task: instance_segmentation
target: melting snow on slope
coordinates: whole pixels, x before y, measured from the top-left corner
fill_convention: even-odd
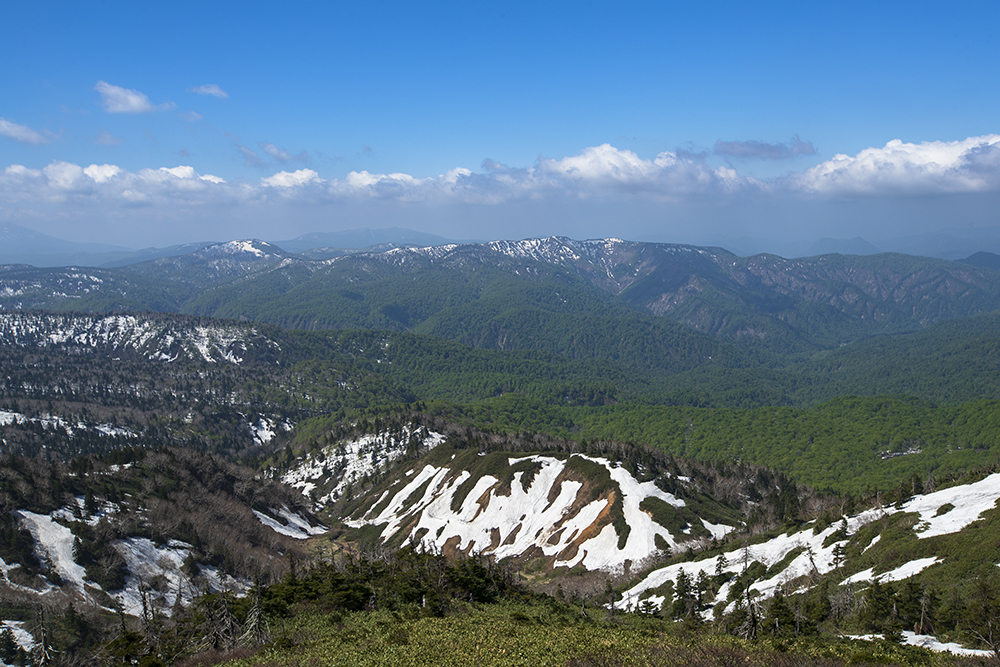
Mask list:
[[[47,555],[55,569],[64,582],[71,584],[83,593],[86,574],[84,568],[75,562],[73,556],[74,536],[70,529],[54,521],[51,516],[36,514],[22,509],[18,514],[23,518],[25,525],[42,551]]]
[[[918,512],[921,520],[914,529],[920,539],[957,532],[978,519],[981,513],[996,506],[996,502],[1000,497],[1000,472],[989,476],[979,482],[950,488],[925,495],[917,496],[902,505],[901,512]],[[939,509],[948,504],[955,506],[940,516],[935,516]]]
[[[914,497],[897,509],[892,507],[872,509],[847,519],[848,530],[851,535],[864,526],[885,516],[898,513],[920,513],[920,520],[914,528],[919,538],[924,538],[957,532],[978,519],[982,512],[995,507],[1000,494],[1000,474],[994,474],[978,482]],[[838,522],[815,535],[809,530],[780,535],[764,543],[750,546],[748,555],[739,550],[723,554],[727,561],[722,570],[736,574],[741,571],[744,555],[750,562],[756,560],[769,567],[780,561],[796,548],[802,550],[784,570],[768,580],[755,582],[751,587],[766,597],[773,595],[776,589],[787,582],[815,571],[821,575],[833,570],[833,550],[847,541],[832,542],[823,547],[823,543],[842,525]],[[676,579],[682,570],[694,578],[702,570],[714,574],[718,556],[704,561],[677,564],[653,571],[625,594],[637,599],[644,593]],[[939,561],[935,556],[911,561],[888,572],[875,575],[872,568],[852,575],[843,583],[869,581],[875,576],[881,581],[898,581],[911,577]],[[717,599],[725,599],[729,589],[728,583],[717,593]],[[939,516],[935,516],[940,508],[949,504],[954,507]],[[648,599],[662,605],[663,597],[655,596]],[[874,545],[881,537],[877,535],[867,547]]]
[[[950,653],[961,656],[980,657],[988,657],[993,655],[993,651],[978,649],[970,649],[953,642],[945,643],[930,635],[922,635],[909,631],[902,631],[903,643],[924,648],[939,653]],[[868,634],[864,635],[844,635],[849,639],[865,641],[876,641],[884,639],[883,635],[877,634]]]
[[[608,517],[609,500],[607,496],[584,503],[577,497],[584,484],[575,480],[563,479],[557,488],[556,483],[565,468],[566,461],[552,457],[535,456],[509,459],[510,465],[527,460],[541,464],[527,488],[523,482],[524,472],[514,472],[509,487],[500,492],[498,479],[487,475],[478,479],[457,510],[452,509],[455,492],[470,476],[469,472],[426,466],[395,492],[386,507],[376,516],[368,515],[350,525],[385,524],[381,539],[389,539],[406,525],[410,538],[424,531],[424,539],[439,547],[456,540],[458,549],[487,551],[499,558],[518,555],[534,548],[555,559],[555,565],[569,567],[580,564],[589,569],[616,570],[622,568],[626,561],[636,564],[658,552],[655,542],[657,534],[673,548],[680,541],[638,507],[644,498],[656,497],[675,507],[684,506],[683,501],[647,482],[640,483],[625,470],[599,458],[581,457],[605,467],[616,483],[615,492],[621,491],[624,516],[631,529],[623,546],[619,549],[619,536]],[[426,489],[415,503],[409,502],[413,494],[426,483]]]
[[[156,598],[157,605],[165,610],[175,605],[179,590],[185,603],[192,601],[192,587],[186,576],[182,574],[181,568],[191,549],[191,545],[172,539],[166,546],[158,547],[148,538],[129,538],[116,541],[114,545],[128,565],[129,572],[124,589],[112,595],[120,602],[126,614],[140,615],[142,611],[142,599],[140,591],[140,585],[147,587],[155,580],[159,581]]]
[[[3,411],[0,411],[0,426],[3,426],[22,421],[26,419],[25,415],[19,413],[15,413]]]
[[[169,615],[180,593],[182,604],[188,604],[201,593],[223,590],[231,590],[244,594],[249,587],[249,582],[219,573],[216,567],[198,566],[199,575],[193,580],[181,569],[191,550],[191,545],[177,540],[171,540],[165,545],[158,546],[146,538],[127,538],[115,542],[114,546],[124,558],[130,572],[124,589],[113,594],[127,614],[142,615],[142,589],[147,591],[149,601],[162,613]]]
[[[993,655],[993,651],[977,649],[968,649],[954,642],[946,643],[938,641],[935,637],[927,635],[920,635],[910,631],[903,631],[904,643],[925,648],[935,652],[948,652],[957,655],[984,657],[989,657]]]
[[[388,434],[367,434],[348,441],[329,446],[317,453],[309,453],[295,466],[282,475],[281,482],[299,489],[305,495],[310,495],[312,491],[335,475],[341,476],[327,494],[317,500],[317,507],[335,501],[342,496],[348,487],[403,456],[411,439],[420,436],[420,429],[408,425],[402,431],[398,439]],[[445,441],[445,435],[429,431],[421,440],[419,446],[423,449],[433,448]]]
[[[47,429],[62,429],[72,438],[75,432],[91,429],[102,435],[109,436],[130,437],[137,437],[135,433],[128,429],[108,424],[95,424],[89,425],[80,421],[73,425],[60,417],[49,414],[43,414],[39,417],[29,417],[21,413],[0,411],[0,426],[6,426],[14,424],[36,423]]]
[[[764,543],[752,545],[703,560],[675,564],[652,571],[638,584],[624,594],[631,599],[638,599],[647,591],[658,588],[670,581],[675,582],[682,570],[694,580],[702,570],[707,575],[714,575],[718,567],[723,572],[737,574],[755,560],[769,568],[784,559],[787,555],[796,550],[801,551],[782,572],[767,580],[755,582],[750,587],[766,597],[773,595],[775,590],[786,582],[815,571],[821,574],[833,570],[833,551],[838,544],[843,545],[847,541],[833,542],[824,547],[822,543],[839,528],[839,524],[835,524],[814,535],[811,529],[792,534],[782,534]],[[731,582],[727,582],[716,595],[717,600],[724,600],[728,595]],[[664,599],[661,595],[649,598],[654,604],[662,605]],[[721,557],[725,563],[718,564]],[[711,609],[705,612],[710,617]]]
[[[252,510],[262,524],[281,534],[298,539],[304,539],[327,532],[328,528],[321,526],[313,526],[302,516],[291,511],[283,505],[280,510],[268,509],[271,513],[283,519],[284,523],[279,522],[270,516],[256,510]]]
[[[132,350],[154,360],[171,361],[178,359],[181,350],[190,355],[192,351],[210,363],[223,360],[236,364],[242,363],[247,336],[256,336],[255,330],[225,325],[189,327],[128,315],[107,315],[103,316],[2,313],[0,317],[0,337],[9,345],[46,347],[52,345],[74,345],[92,348],[108,348],[112,350]],[[278,347],[270,341],[269,346]]]
[[[250,422],[249,427],[253,435],[254,440],[261,444],[265,444],[271,441],[275,436],[279,428],[285,431],[291,430],[292,426],[286,422],[280,423],[262,416],[260,416],[256,423]]]
[[[930,557],[911,561],[890,571],[875,575],[872,568],[859,572],[845,579],[841,584],[846,584],[872,580],[876,579],[880,582],[890,582],[903,580],[913,576],[941,560],[939,557]]]
[[[20,621],[6,620],[0,620],[0,628],[9,628],[11,631],[18,646],[23,650],[29,652],[33,649],[35,644],[34,639],[30,633],[23,628],[24,622]],[[0,664],[3,664],[1,660]]]

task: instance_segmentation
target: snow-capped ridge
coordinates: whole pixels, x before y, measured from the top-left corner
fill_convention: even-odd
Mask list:
[[[253,257],[261,259],[284,257],[288,254],[273,244],[257,239],[241,239],[210,245],[191,254],[207,258],[235,257],[236,256]]]
[[[796,531],[780,534],[765,542],[735,549],[707,559],[673,564],[650,572],[624,595],[637,602],[646,598],[656,605],[662,605],[665,598],[652,592],[669,582],[676,582],[682,571],[694,580],[702,572],[709,576],[718,573],[739,574],[747,564],[756,561],[769,568],[783,560],[795,551],[800,551],[782,570],[769,578],[752,583],[750,588],[764,598],[772,597],[779,588],[786,588],[790,582],[802,581],[812,575],[828,575],[842,565],[842,550],[859,530],[875,521],[897,514],[918,513],[919,519],[912,529],[918,538],[924,539],[958,532],[980,519],[983,512],[995,508],[1000,497],[1000,472],[975,482],[915,496],[897,507],[875,508],[834,522],[817,533],[808,525]],[[944,555],[933,555],[911,560],[887,569],[869,568],[841,578],[840,585],[861,584],[875,580],[882,582],[903,581],[943,561]],[[716,600],[726,601],[732,580],[717,591]],[[865,549],[874,545],[882,535],[877,535]],[[712,612],[710,608],[704,612],[709,618]],[[950,505],[954,507],[942,513]]]
[[[424,465],[385,492],[347,524],[357,527],[368,525],[383,526],[380,538],[430,542],[438,549],[450,548],[464,552],[485,552],[499,559],[540,553],[556,567],[619,571],[657,556],[663,548],[676,549],[703,539],[659,525],[646,504],[653,499],[667,507],[684,508],[685,501],[657,487],[653,481],[640,482],[625,469],[603,458],[575,454],[565,458],[539,455],[508,458],[508,466],[515,471],[485,474],[475,479],[461,466]],[[592,471],[608,478],[605,483],[580,472],[581,463],[572,463],[572,459],[596,466]],[[732,530],[733,526],[714,525],[719,535]],[[626,533],[619,532],[617,516],[629,527]],[[425,489],[418,499],[413,496],[420,487]],[[509,483],[497,475],[511,475]]]
[[[318,508],[341,499],[350,488],[366,477],[387,468],[409,452],[427,451],[444,442],[446,436],[411,423],[397,432],[387,432],[362,434],[327,446],[317,451],[306,453],[280,474],[281,481],[299,490],[308,497],[314,498]],[[271,471],[271,475],[276,475],[278,471]]]
[[[170,362],[183,357],[213,363],[243,364],[250,347],[263,347],[273,353],[278,350],[277,344],[260,336],[254,327],[217,322],[206,324],[161,317],[148,317],[130,314],[110,314],[100,315],[41,313],[13,311],[0,313],[0,345],[44,348],[69,347],[120,353],[138,354],[150,360]]]

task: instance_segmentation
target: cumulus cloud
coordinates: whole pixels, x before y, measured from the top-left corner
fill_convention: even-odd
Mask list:
[[[23,143],[39,145],[48,143],[47,138],[40,133],[24,125],[0,117],[0,134],[16,141]]]
[[[81,167],[75,164],[61,161],[56,161],[45,167],[42,171],[47,178],[51,186],[58,190],[72,190],[86,184],[81,183],[85,173]]]
[[[15,164],[7,167],[4,172],[7,177],[14,178],[22,180],[32,178],[37,178],[41,176],[42,171],[28,168],[22,165]]]
[[[189,89],[190,92],[202,95],[208,95],[223,99],[228,98],[228,93],[223,90],[216,84],[206,84]]]
[[[112,207],[117,203],[131,205],[141,202],[157,202],[169,207],[179,202],[192,203],[211,203],[234,197],[225,180],[210,174],[199,174],[193,167],[184,165],[170,168],[144,169],[134,173],[112,164],[92,164],[86,167],[63,161],[54,161],[39,171],[19,165],[10,165],[0,175],[0,200],[12,203],[25,202],[30,205],[46,202],[72,202],[81,204],[89,202]]]
[[[608,144],[586,148],[575,155],[539,159],[529,166],[512,166],[486,159],[477,171],[459,167],[433,177],[418,177],[405,173],[374,173],[364,170],[326,179],[313,169],[282,170],[254,181],[228,181],[186,165],[129,171],[112,164],[82,166],[57,160],[39,170],[14,164],[0,170],[0,206],[9,211],[36,211],[48,205],[62,218],[89,209],[97,220],[140,205],[164,220],[213,222],[222,215],[243,220],[245,216],[226,213],[239,209],[247,215],[264,216],[262,205],[292,202],[317,208],[345,204],[360,212],[376,210],[379,203],[411,206],[409,212],[436,212],[448,206],[480,205],[502,217],[515,210],[582,211],[621,211],[625,205],[655,212],[705,210],[726,210],[724,217],[745,211],[751,203],[765,220],[788,201],[829,209],[831,199],[846,205],[875,198],[879,203],[868,205],[872,212],[929,194],[953,195],[988,192],[1000,195],[1000,134],[949,142],[905,143],[899,140],[849,156],[841,154],[812,168],[765,182],[741,175],[731,167],[713,167],[705,161],[665,151],[650,159]],[[262,166],[261,156],[231,137],[247,164]]]
[[[868,148],[853,156],[838,153],[833,158],[788,179],[789,186],[800,191],[828,195],[869,195],[944,194],[995,191],[1000,189],[1000,135],[995,134],[949,142],[937,141],[914,144],[895,139],[880,148]]]
[[[94,88],[101,96],[101,104],[108,113],[145,113],[170,109],[176,106],[171,102],[154,106],[146,95],[136,90],[128,89],[110,84],[104,81],[98,81]]]
[[[817,151],[812,142],[804,142],[796,134],[789,143],[768,143],[756,140],[742,141],[716,141],[713,151],[715,155],[745,159],[759,159],[778,160],[789,159],[803,155],[814,155]]]
[[[267,186],[274,187],[291,188],[308,184],[322,182],[318,173],[310,169],[302,169],[294,172],[290,172],[282,171],[270,177],[262,179],[262,183]]]
[[[0,201],[82,197],[95,201],[151,205],[158,202],[168,205],[178,196],[185,203],[226,201],[234,203],[258,200],[272,191],[284,200],[300,198],[304,202],[321,203],[380,201],[500,205],[506,202],[571,199],[618,198],[639,195],[654,202],[708,194],[721,195],[742,189],[755,190],[761,184],[738,176],[732,169],[708,167],[664,152],[650,160],[606,144],[586,149],[577,155],[557,159],[542,158],[529,167],[511,167],[486,160],[478,173],[466,168],[455,168],[437,176],[423,178],[404,173],[375,173],[355,170],[341,177],[325,179],[314,169],[282,170],[258,181],[229,183],[215,176],[199,174],[192,166],[167,167],[130,172],[114,165],[92,165],[85,167],[57,160],[38,172],[18,165],[9,166],[0,182]],[[259,155],[231,137],[247,165],[260,166],[263,162]]]
[[[101,165],[93,164],[83,170],[84,174],[91,178],[94,182],[99,184],[106,183],[122,173],[122,169],[116,165],[105,164]]]

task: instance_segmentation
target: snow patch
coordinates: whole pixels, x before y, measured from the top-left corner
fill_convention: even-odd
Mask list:
[[[182,603],[190,603],[195,595],[194,587],[186,575],[181,572],[181,568],[192,547],[184,542],[172,540],[159,548],[148,538],[126,538],[115,542],[114,546],[126,561],[129,571],[124,589],[112,595],[121,604],[125,614],[140,616],[143,609],[142,591],[147,591],[148,601],[168,615],[170,610],[175,604],[180,593]]]
[[[28,631],[23,628],[24,621],[0,620],[0,628],[9,628],[13,635],[15,641],[21,649],[29,653],[33,650],[35,643],[33,636]]]
[[[281,509],[269,509],[270,513],[283,519],[284,523],[279,522],[267,514],[258,511],[252,510],[262,524],[281,534],[297,539],[304,539],[327,532],[328,528],[323,526],[313,526],[301,515],[290,510],[283,505]]]
[[[74,536],[70,529],[54,521],[51,516],[36,514],[26,510],[22,510],[16,513],[23,519],[25,526],[32,535],[39,550],[47,556],[55,570],[65,583],[71,584],[81,592],[85,593],[85,578],[86,574],[84,568],[76,563],[73,557]]]
[[[509,457],[509,465],[529,460],[540,465],[526,489],[522,471],[514,473],[509,484],[500,489],[500,480],[487,474],[477,479],[457,510],[452,509],[456,490],[471,477],[469,472],[428,465],[408,478],[406,484],[394,492],[386,507],[375,518],[369,515],[349,525],[384,524],[381,539],[389,539],[405,526],[411,539],[422,533],[425,539],[441,549],[447,542],[457,542],[457,549],[489,552],[499,559],[535,550],[554,558],[554,566],[571,568],[580,565],[590,569],[617,571],[628,561],[636,564],[658,553],[657,535],[673,548],[686,540],[683,536],[673,536],[638,507],[645,498],[655,497],[675,507],[685,506],[683,500],[661,490],[652,482],[639,482],[624,469],[604,459],[575,455],[605,467],[614,482],[614,493],[619,496],[625,519],[631,530],[621,547],[618,533],[607,518],[608,496],[587,501],[578,497],[584,485],[579,481],[563,479],[556,485],[566,466],[567,460],[544,456]],[[426,483],[422,497],[413,502],[412,495]]]
[[[953,642],[945,643],[938,640],[933,636],[917,634],[911,631],[903,631],[904,643],[925,648],[935,652],[946,652],[958,655],[981,657],[989,657],[993,655],[993,651],[978,649],[969,649]]]
[[[916,512],[920,514],[920,521],[914,528],[919,538],[926,538],[958,532],[979,518],[981,513],[995,507],[1000,495],[1000,473],[995,473],[976,483],[958,486],[915,497],[902,505],[901,512]],[[939,509],[948,504],[953,505],[953,509],[935,517]]]
[[[396,436],[386,433],[368,434],[326,447],[319,452],[307,454],[280,477],[282,482],[300,490],[305,496],[310,496],[313,490],[320,487],[329,488],[328,492],[317,500],[317,507],[333,502],[342,497],[349,487],[405,455],[410,444],[416,439],[420,449],[431,449],[444,442],[445,436],[436,432],[427,432],[423,435],[419,428],[411,425],[406,427]]]
[[[903,580],[911,577],[940,561],[941,559],[937,557],[926,558],[913,560],[890,571],[876,575],[873,572],[873,568],[869,568],[848,577],[842,582],[842,585],[876,579],[880,582],[890,582]]]

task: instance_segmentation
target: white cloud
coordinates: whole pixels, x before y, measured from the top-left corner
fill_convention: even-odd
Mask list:
[[[24,125],[0,117],[0,134],[16,141],[23,143],[39,145],[48,143],[48,140],[42,134]]]
[[[4,172],[6,176],[23,179],[28,178],[37,178],[42,176],[42,171],[28,168],[22,165],[15,164],[7,167]]]
[[[267,186],[274,187],[291,188],[301,186],[312,183],[321,183],[318,173],[310,169],[302,169],[294,172],[281,171],[269,177],[262,179],[262,183]]]
[[[61,190],[67,190],[76,188],[80,183],[85,174],[83,169],[75,164],[61,161],[57,161],[48,165],[42,170],[52,187]]]
[[[216,84],[206,84],[189,89],[191,92],[202,95],[208,95],[223,99],[228,98],[228,93],[223,90]]]
[[[46,202],[74,202],[81,205],[113,206],[116,201],[125,201],[130,204],[143,203],[160,203],[167,209],[179,203],[192,204],[214,204],[253,197],[254,193],[236,193],[222,178],[209,174],[199,174],[190,166],[183,165],[169,168],[144,169],[134,174],[114,164],[92,164],[86,167],[63,161],[55,161],[40,170],[29,169],[21,165],[10,165],[0,175],[0,202],[25,203],[29,206]],[[66,210],[67,215],[76,210]]]
[[[757,189],[762,185],[753,179],[739,177],[732,169],[711,167],[698,160],[681,157],[672,152],[661,152],[652,160],[644,159],[630,151],[604,144],[600,146],[586,148],[578,155],[558,159],[540,158],[536,168],[527,170],[528,179],[521,179],[521,185],[536,189],[543,186],[580,197],[610,196],[643,193],[657,199],[673,200],[683,197],[722,193],[744,188]],[[501,174],[512,178],[517,171],[508,169]],[[502,182],[510,179],[497,179]]]
[[[137,174],[140,180],[153,186],[164,186],[177,190],[202,190],[208,187],[206,183],[215,185],[224,184],[225,180],[213,175],[199,175],[192,166],[182,165],[172,168],[162,167],[158,169],[143,169]]]
[[[159,105],[153,105],[146,95],[138,91],[124,88],[110,84],[104,81],[98,81],[93,88],[101,95],[103,108],[110,113],[145,113],[169,109],[174,107],[173,103],[169,102]]]
[[[1000,135],[995,134],[949,142],[935,141],[916,144],[893,140],[880,148],[868,148],[853,156],[838,154],[831,159],[788,179],[790,187],[804,192],[828,195],[875,195],[890,196],[904,194],[941,194],[995,191],[1000,188]]]
[[[83,173],[89,177],[97,183],[105,183],[122,173],[122,169],[116,165],[105,164],[101,165],[93,164],[83,170]]]
[[[125,189],[157,199],[175,193],[203,192],[207,196],[242,200],[265,196],[271,188],[281,188],[283,197],[318,203],[342,201],[384,201],[499,205],[508,202],[584,200],[646,200],[652,205],[688,201],[741,201],[747,196],[774,202],[790,195],[827,198],[862,194],[892,198],[912,194],[942,194],[989,191],[1000,192],[1000,134],[957,141],[914,144],[892,141],[882,148],[866,149],[853,157],[842,155],[802,172],[766,183],[749,178],[728,167],[715,167],[666,151],[651,160],[607,144],[586,148],[578,154],[557,159],[543,157],[529,167],[510,167],[486,161],[481,172],[458,167],[436,177],[419,178],[405,173],[350,172],[340,178],[324,179],[314,169],[282,170],[258,181],[230,184],[218,176],[200,174],[190,165],[127,172],[116,165],[92,165],[86,168],[57,160],[38,172],[16,164],[6,168],[0,188],[0,199],[20,198],[29,189],[43,199],[50,193],[85,192],[97,197],[94,187],[112,188],[118,198]],[[259,165],[257,154],[238,143],[245,159]]]
[[[193,111],[181,113],[180,112],[179,117],[183,120],[189,122],[194,122],[202,120],[203,116]]]
[[[259,180],[229,181],[185,165],[129,171],[113,164],[78,165],[57,160],[39,170],[16,164],[0,169],[0,206],[7,215],[46,216],[62,221],[87,212],[95,221],[125,216],[139,204],[167,227],[184,224],[196,231],[218,224],[217,220],[280,219],[283,206],[293,203],[299,211],[313,210],[318,220],[329,220],[330,206],[362,215],[399,215],[401,204],[417,218],[444,219],[444,210],[467,211],[466,205],[483,206],[476,218],[526,225],[532,211],[552,229],[564,217],[630,216],[623,211],[637,211],[664,224],[683,225],[682,219],[704,220],[703,215],[715,215],[720,229],[734,218],[771,221],[785,210],[788,220],[818,225],[816,211],[842,222],[844,218],[828,213],[838,206],[864,206],[871,220],[883,220],[885,210],[897,210],[902,201],[927,209],[926,196],[990,192],[1000,198],[1000,134],[949,142],[905,143],[897,141],[850,156],[840,155],[805,171],[765,182],[746,177],[729,167],[712,167],[701,160],[667,151],[649,159],[605,143],[562,158],[539,158],[532,166],[512,167],[485,160],[481,169],[455,168],[435,177],[417,177],[410,174],[352,171],[338,178],[324,178],[314,169],[283,170]],[[982,224],[995,224],[995,213],[980,198],[968,205],[964,219],[986,220]],[[258,155],[231,137],[244,159],[262,161]],[[811,207],[809,216],[786,211],[795,207]],[[958,200],[938,197],[953,206]],[[863,218],[851,210],[850,219]]]

